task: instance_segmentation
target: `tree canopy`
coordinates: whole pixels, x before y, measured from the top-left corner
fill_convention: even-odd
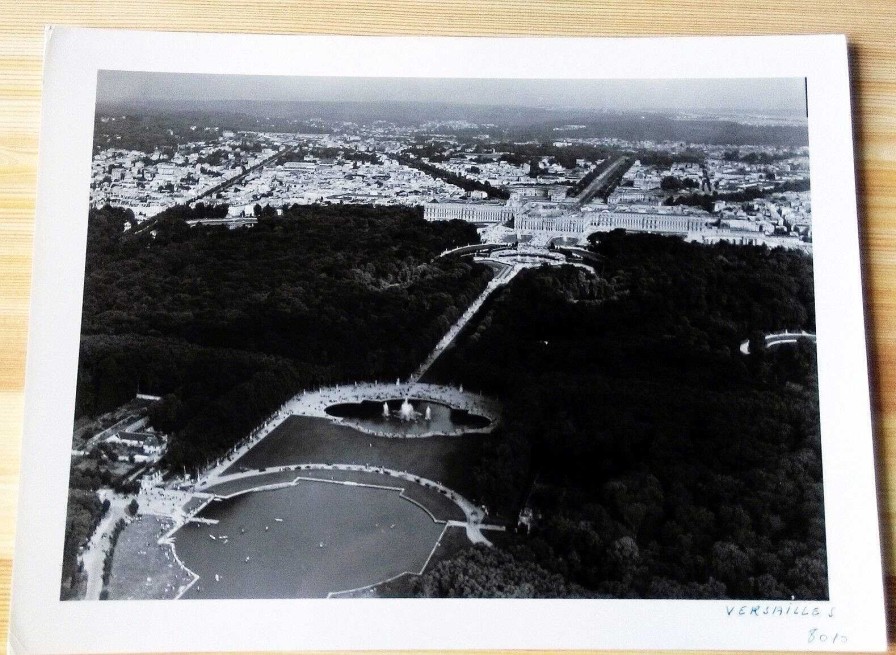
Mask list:
[[[168,212],[150,229],[131,236],[121,228],[131,217],[128,211],[108,207],[90,213],[77,404],[77,415],[103,413],[132,397],[138,391],[164,396],[153,412],[156,426],[173,433],[169,457],[171,465],[193,467],[225,450],[289,397],[309,386],[362,379],[390,379],[411,373],[462,310],[479,293],[491,274],[486,268],[453,259],[435,259],[443,250],[475,240],[475,228],[462,222],[426,223],[417,209],[356,206],[306,207],[285,207],[283,217],[263,217],[254,228],[188,227],[178,211]]]
[[[514,562],[531,562],[592,594],[619,597],[827,598],[827,585],[815,348],[806,342],[743,354],[738,345],[749,336],[787,328],[814,331],[812,258],[799,252],[722,244],[707,246],[651,235],[626,235],[620,231],[595,237],[592,248],[602,260],[600,277],[572,267],[534,269],[521,274],[496,297],[432,371],[432,378],[486,390],[505,401],[504,422],[476,472],[479,497],[496,514],[511,522],[525,505],[537,516],[531,531],[512,544]],[[432,590],[465,588],[444,577],[456,570],[446,566]]]

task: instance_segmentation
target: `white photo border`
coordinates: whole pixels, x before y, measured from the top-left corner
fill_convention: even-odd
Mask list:
[[[12,653],[403,649],[621,649],[882,650],[886,648],[882,577],[857,224],[847,49],[844,36],[647,38],[627,39],[264,36],[48,28],[47,35],[21,477],[10,630]],[[305,76],[579,79],[739,78],[805,77],[807,81],[822,444],[830,601],[812,603],[655,600],[393,600],[59,601],[59,586],[79,342],[97,71],[110,70]],[[783,616],[762,615],[765,607],[780,607]]]

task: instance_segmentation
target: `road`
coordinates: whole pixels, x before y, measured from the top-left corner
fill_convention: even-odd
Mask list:
[[[234,184],[260,168],[295,151],[298,146],[288,146],[283,149],[261,161],[254,164],[242,173],[226,179],[219,184],[211,188],[205,190],[197,194],[185,204],[189,204],[198,201],[222,190]]]
[[[288,146],[263,160],[254,164],[242,173],[233,176],[226,179],[217,185],[199,192],[193,196],[182,200],[182,204],[189,205],[218,192],[242,180],[255,171],[283,157],[296,150],[296,146]],[[140,227],[131,233],[132,236],[151,230],[157,223],[156,215],[147,218]],[[159,214],[170,208],[166,206]]]
[[[96,528],[90,538],[86,547],[81,556],[81,561],[87,580],[84,600],[99,600],[103,585],[103,568],[107,553],[110,547],[110,536],[118,520],[126,517],[126,507],[130,501],[130,497],[123,497],[115,494],[108,490],[101,490],[99,494],[101,502],[107,498],[110,502],[109,509]]]
[[[623,156],[619,158],[602,173],[595,178],[579,195],[576,199],[578,203],[584,204],[592,200],[598,193],[606,190],[604,187],[608,180],[624,166],[630,165],[630,161],[628,157]]]

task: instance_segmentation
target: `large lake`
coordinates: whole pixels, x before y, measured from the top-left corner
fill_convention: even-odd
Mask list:
[[[175,534],[176,552],[186,566],[201,577],[187,592],[182,598],[278,598],[325,597],[329,592],[346,590],[373,584],[407,571],[419,573],[445,526],[436,523],[421,509],[392,490],[349,486],[324,482],[299,481],[295,486],[275,490],[252,492],[212,503],[200,513],[199,517],[220,520],[217,525],[189,523]]]

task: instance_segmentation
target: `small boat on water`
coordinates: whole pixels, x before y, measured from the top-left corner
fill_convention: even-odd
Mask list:
[[[207,535],[211,538],[209,539],[216,540],[216,537],[214,535],[210,534],[209,535]]]
[[[283,522],[283,519],[281,518],[275,518],[273,519],[277,522]]]
[[[216,582],[220,582],[220,576],[219,574],[215,574],[215,580]]]
[[[319,543],[319,548],[323,548],[324,547],[324,543],[322,542]]]
[[[245,562],[249,563],[248,562],[250,561],[250,557],[248,555],[245,559]]]

